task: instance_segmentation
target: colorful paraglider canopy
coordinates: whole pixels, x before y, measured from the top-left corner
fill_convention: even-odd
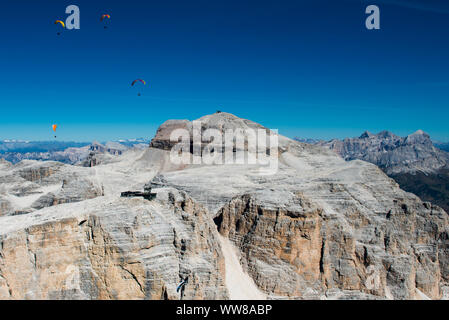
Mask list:
[[[141,82],[145,85],[146,85],[146,82],[144,80],[140,79],[137,79],[133,81],[131,85],[134,86],[134,84],[140,81]]]
[[[110,19],[110,15],[108,14],[104,14],[102,15],[100,20],[102,21],[106,18]]]
[[[53,131],[55,131],[56,133],[57,126],[58,125],[54,124],[52,126]]]
[[[56,24],[61,24],[62,27],[65,28],[65,26],[64,22],[60,20],[57,20],[53,23]]]

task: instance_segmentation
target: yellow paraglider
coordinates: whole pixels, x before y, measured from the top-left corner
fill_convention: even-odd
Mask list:
[[[65,27],[65,26],[64,22],[60,20],[56,20],[54,23],[56,26],[56,24],[60,24],[64,29]],[[57,32],[58,37],[60,35],[62,34],[59,32]]]
[[[60,20],[57,20],[53,23],[55,24],[59,24],[57,23],[61,24],[62,27],[65,28],[65,26],[64,22]]]

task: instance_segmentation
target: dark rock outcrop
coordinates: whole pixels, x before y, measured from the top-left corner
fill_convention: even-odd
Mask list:
[[[121,197],[125,197],[129,198],[136,197],[142,197],[147,200],[152,200],[156,198],[157,194],[155,193],[148,192],[132,191],[121,192]]]

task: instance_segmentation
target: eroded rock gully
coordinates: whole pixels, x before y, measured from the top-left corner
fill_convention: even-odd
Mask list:
[[[323,209],[313,203],[303,195],[297,193],[298,210],[294,211],[282,209],[267,208],[254,197],[246,195],[236,197],[220,210],[214,220],[220,233],[231,240],[241,252],[241,262],[261,290],[274,297],[321,298],[365,298],[376,299],[380,298],[409,299],[420,298],[420,292],[433,299],[438,299],[442,297],[441,283],[447,283],[449,273],[448,262],[449,246],[447,228],[447,216],[441,209],[433,207],[429,204],[416,202],[408,205],[397,201],[383,224],[370,227],[370,221],[355,210],[349,210],[348,215],[355,233],[360,234],[364,227],[370,234],[370,239],[366,242],[343,229],[337,220],[323,216]]]

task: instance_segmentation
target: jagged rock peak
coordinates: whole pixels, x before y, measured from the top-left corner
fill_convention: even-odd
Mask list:
[[[366,131],[358,138],[363,139],[369,138],[374,136],[371,132],[367,131]]]
[[[415,132],[407,136],[408,137],[424,137],[426,139],[430,139],[430,135],[425,132],[424,131],[419,129]]]
[[[432,147],[433,144],[431,140],[429,135],[421,130],[419,130],[407,136],[405,140],[405,143],[410,144],[425,144],[429,146],[430,147]]]

